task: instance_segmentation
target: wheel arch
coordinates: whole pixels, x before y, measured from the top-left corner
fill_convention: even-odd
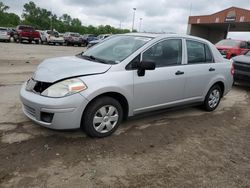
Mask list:
[[[208,92],[213,86],[218,85],[220,88],[222,93],[222,97],[223,97],[225,89],[225,85],[223,81],[219,80],[220,81],[217,81],[212,84],[210,84],[212,85],[208,88],[206,93],[208,93]]]
[[[92,98],[88,103],[83,112],[82,119],[83,119],[84,114],[89,105],[91,105],[91,104],[93,101],[98,99],[99,98],[106,96],[110,97],[115,99],[120,103],[123,110],[123,120],[126,120],[128,118],[129,112],[129,104],[127,98],[122,94],[118,92],[110,91],[111,92],[106,92],[98,95]]]

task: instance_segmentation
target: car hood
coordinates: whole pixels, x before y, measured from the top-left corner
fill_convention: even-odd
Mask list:
[[[99,39],[97,40],[93,40],[88,43],[98,43],[102,41],[103,40]]]
[[[220,46],[216,45],[216,48],[219,50],[228,50],[233,48],[234,47],[228,46]]]
[[[80,76],[96,74],[100,74],[105,72],[112,66],[110,65],[104,64],[83,59],[76,56],[71,56],[67,57],[64,57],[47,59],[42,62],[38,67],[32,79],[43,82],[48,82],[52,83],[59,80],[67,78]]]
[[[235,57],[234,56],[233,60],[239,62],[250,64],[250,56],[244,55],[240,55]]]

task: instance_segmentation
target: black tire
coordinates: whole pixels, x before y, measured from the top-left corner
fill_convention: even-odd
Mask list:
[[[120,103],[115,99],[110,97],[108,97],[104,96],[106,97],[101,97],[96,99],[89,104],[85,111],[83,115],[82,121],[82,125],[81,126],[88,136],[93,137],[97,137],[99,138],[106,137],[112,134],[118,127],[121,123],[123,118],[123,110]],[[93,122],[95,116],[99,109],[108,105],[110,105],[116,108],[118,115],[118,119],[116,123],[112,129],[107,132],[103,133],[97,131],[94,127],[95,126]]]
[[[39,40],[36,40],[35,43],[38,44],[39,44]]]
[[[203,106],[206,111],[214,111],[218,106],[220,102],[222,95],[222,91],[219,85],[215,84],[217,85],[212,86],[208,92],[205,98]],[[219,96],[218,100],[216,104],[212,105],[209,104],[210,99],[210,95],[214,92],[217,91],[219,92]]]

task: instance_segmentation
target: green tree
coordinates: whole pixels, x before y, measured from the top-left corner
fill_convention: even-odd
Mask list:
[[[4,12],[9,9],[9,6],[6,5],[2,2],[0,2],[0,12]]]
[[[20,19],[19,16],[13,13],[8,13],[6,12],[9,8],[10,7],[6,5],[2,2],[0,2],[0,26],[10,27],[14,27],[20,23]]]
[[[21,22],[19,16],[13,13],[8,13],[5,11],[9,9],[9,7],[0,1],[0,26],[14,27],[20,23],[30,25],[37,29],[44,30],[55,29],[60,32],[77,32],[81,34],[103,34],[107,33],[112,34],[130,32],[126,29],[118,29],[113,27],[109,25],[104,25],[106,26],[101,25],[97,27],[90,25],[85,27],[79,19],[80,18],[72,18],[69,14],[64,14],[60,17],[59,17],[46,9],[37,6],[34,2],[30,1],[30,2],[24,4],[22,16],[23,20]]]

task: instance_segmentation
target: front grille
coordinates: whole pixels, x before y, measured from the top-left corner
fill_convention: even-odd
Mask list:
[[[33,90],[38,93],[41,93],[45,90],[52,85],[52,83],[44,82],[40,82],[38,80]]]
[[[245,63],[236,61],[234,63],[234,69],[237,70],[243,71],[250,72],[250,64]]]
[[[36,117],[36,110],[33,108],[26,105],[24,105],[24,108],[25,112],[26,112],[30,115],[34,117]]]

